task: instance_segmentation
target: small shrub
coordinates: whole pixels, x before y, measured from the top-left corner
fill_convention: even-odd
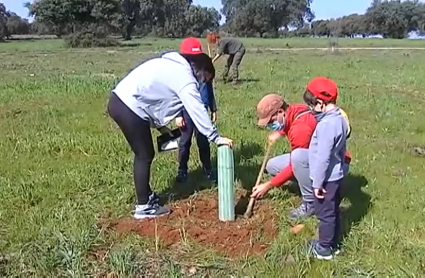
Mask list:
[[[65,41],[68,47],[73,48],[80,48],[101,47],[105,47],[118,46],[119,44],[118,40],[110,37],[109,38],[107,33],[98,29],[94,29],[90,28],[91,29],[87,29],[73,33],[65,37]]]

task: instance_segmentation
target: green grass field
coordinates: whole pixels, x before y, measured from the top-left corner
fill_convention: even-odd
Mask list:
[[[412,147],[425,145],[424,107],[425,103],[425,50],[375,50],[343,52],[336,55],[321,51],[248,51],[241,67],[241,78],[248,81],[236,87],[216,82],[219,111],[219,132],[235,140],[237,187],[248,187],[254,183],[264,154],[263,148],[268,132],[256,127],[255,103],[266,93],[279,92],[291,103],[301,102],[304,87],[313,76],[325,75],[336,80],[340,87],[339,105],[348,113],[353,129],[348,145],[354,157],[348,182],[347,197],[344,201],[345,253],[332,262],[318,262],[303,256],[301,250],[307,241],[315,235],[317,220],[307,220],[305,229],[298,237],[288,233],[287,212],[297,204],[299,197],[285,190],[275,190],[270,194],[281,216],[278,237],[264,256],[239,259],[226,258],[189,242],[183,242],[178,249],[155,248],[155,242],[134,236],[118,237],[101,229],[96,222],[107,214],[111,219],[129,215],[135,201],[132,179],[132,155],[123,137],[106,113],[106,104],[112,85],[130,69],[157,51],[179,47],[179,40],[137,40],[141,45],[130,47],[68,51],[60,40],[31,41],[0,44],[0,241],[0,277],[58,277],[67,276],[78,277],[114,273],[122,277],[186,277],[189,269],[195,267],[194,277],[253,277],[345,277],[425,277],[425,183],[424,158],[411,154]],[[174,187],[177,164],[176,154],[157,154],[153,165],[152,186],[162,194],[195,190],[216,190],[205,182],[195,182],[193,177],[185,186]],[[278,47],[327,47],[328,40],[260,40],[248,39],[244,42],[251,48]],[[422,41],[340,40],[340,46],[392,46],[423,47]],[[283,154],[288,148],[283,139],[273,149],[273,154]],[[191,170],[198,173],[197,150],[193,146]],[[100,258],[91,254],[98,249],[107,251]],[[286,255],[292,255],[296,262],[284,263]],[[219,73],[225,64],[222,59],[217,66]]]

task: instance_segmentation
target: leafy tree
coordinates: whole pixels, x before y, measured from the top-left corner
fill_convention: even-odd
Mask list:
[[[186,25],[188,28],[186,31],[186,35],[191,35],[197,37],[203,35],[204,32],[208,30],[214,30],[218,28],[221,19],[221,15],[216,9],[198,6],[191,5],[187,11],[186,9],[185,15]]]
[[[30,32],[31,34],[44,35],[49,35],[55,33],[51,30],[53,30],[53,27],[45,23],[42,23],[38,21],[33,21],[35,22],[30,23]]]
[[[258,34],[262,37],[265,33],[277,35],[280,28],[288,28],[289,26],[302,27],[306,21],[310,22],[314,17],[310,7],[312,0],[230,0],[222,0],[223,7],[222,11],[225,16],[231,31],[238,35],[251,35]]]
[[[331,31],[329,27],[330,20],[319,20],[311,23],[311,34],[315,36],[321,37],[325,36],[328,37],[331,35]]]
[[[139,22],[141,14],[141,5],[142,5],[140,0],[122,0],[121,7],[121,11],[123,23],[122,23],[125,28],[125,34],[124,36],[125,40],[131,40],[131,35],[135,26]]]
[[[374,31],[382,34],[384,38],[397,38],[401,39],[406,37],[408,33],[408,27],[409,23],[404,14],[401,5],[399,1],[383,1],[375,0],[372,4],[368,9],[366,14],[372,27]]]
[[[17,35],[25,34],[29,34],[31,29],[28,20],[22,18],[16,14],[15,13],[11,13],[8,15],[11,15],[7,18],[7,22],[6,25],[8,30],[10,34],[19,34]]]
[[[399,1],[401,0],[388,1],[374,0],[372,4],[368,9],[366,13],[367,20],[370,25],[370,29],[373,34],[382,34],[384,38],[392,38],[401,39],[407,37],[408,34],[413,31],[420,31],[420,28],[425,16],[425,4],[416,0],[410,1]]]
[[[8,16],[5,5],[2,3],[0,3],[0,41],[3,41],[6,36],[7,38],[10,34],[7,28],[7,19],[9,15]]]
[[[353,14],[336,19],[315,21],[311,23],[311,34],[318,36],[325,36],[354,37],[360,35],[364,37],[371,35],[381,35],[385,38],[392,38],[401,39],[406,37],[410,32],[417,31],[421,34],[425,34],[425,4],[416,0],[410,1],[404,1],[396,0],[390,1],[374,0],[365,15]]]
[[[163,24],[162,26],[164,29],[164,35],[168,37],[183,37],[185,34],[187,29],[186,20],[185,16],[183,16],[190,6],[190,3],[186,0],[163,0],[164,4],[160,10],[161,20]]]
[[[34,16],[37,21],[51,25],[53,28],[55,33],[59,36],[75,31],[85,26],[94,25],[100,25],[111,26],[110,22],[116,21],[120,10],[120,3],[116,0],[38,0],[31,3],[30,2],[26,3],[26,6],[29,10],[31,16]]]

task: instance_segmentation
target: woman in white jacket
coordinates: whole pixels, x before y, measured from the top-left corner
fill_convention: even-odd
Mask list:
[[[187,55],[176,52],[171,52],[145,62],[138,66],[124,77],[112,91],[108,105],[108,110],[111,117],[119,126],[135,155],[134,160],[134,180],[138,204],[135,209],[134,219],[154,218],[169,214],[170,210],[159,205],[159,198],[151,189],[149,184],[151,167],[154,156],[154,147],[150,128],[156,128],[164,133],[171,131],[166,126],[179,115],[184,108],[192,119],[199,132],[206,136],[210,142],[218,144],[232,145],[232,140],[220,136],[211,121],[200,95],[198,82],[211,81],[215,76],[215,70],[210,57],[202,52],[199,40],[191,38],[182,41],[182,47],[191,48],[196,54]]]

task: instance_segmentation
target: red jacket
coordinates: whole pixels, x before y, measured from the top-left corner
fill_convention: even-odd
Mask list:
[[[279,132],[282,136],[286,136],[289,142],[291,148],[290,153],[294,150],[299,148],[303,148],[308,149],[312,136],[317,124],[317,121],[313,114],[311,113],[309,108],[304,104],[294,104],[289,106],[286,112],[285,123],[285,128]],[[290,162],[289,165],[283,169],[279,174],[272,178],[271,183],[273,187],[278,187],[290,180],[293,176],[293,170]],[[350,164],[351,158],[350,152],[347,149],[346,156],[346,162]]]

